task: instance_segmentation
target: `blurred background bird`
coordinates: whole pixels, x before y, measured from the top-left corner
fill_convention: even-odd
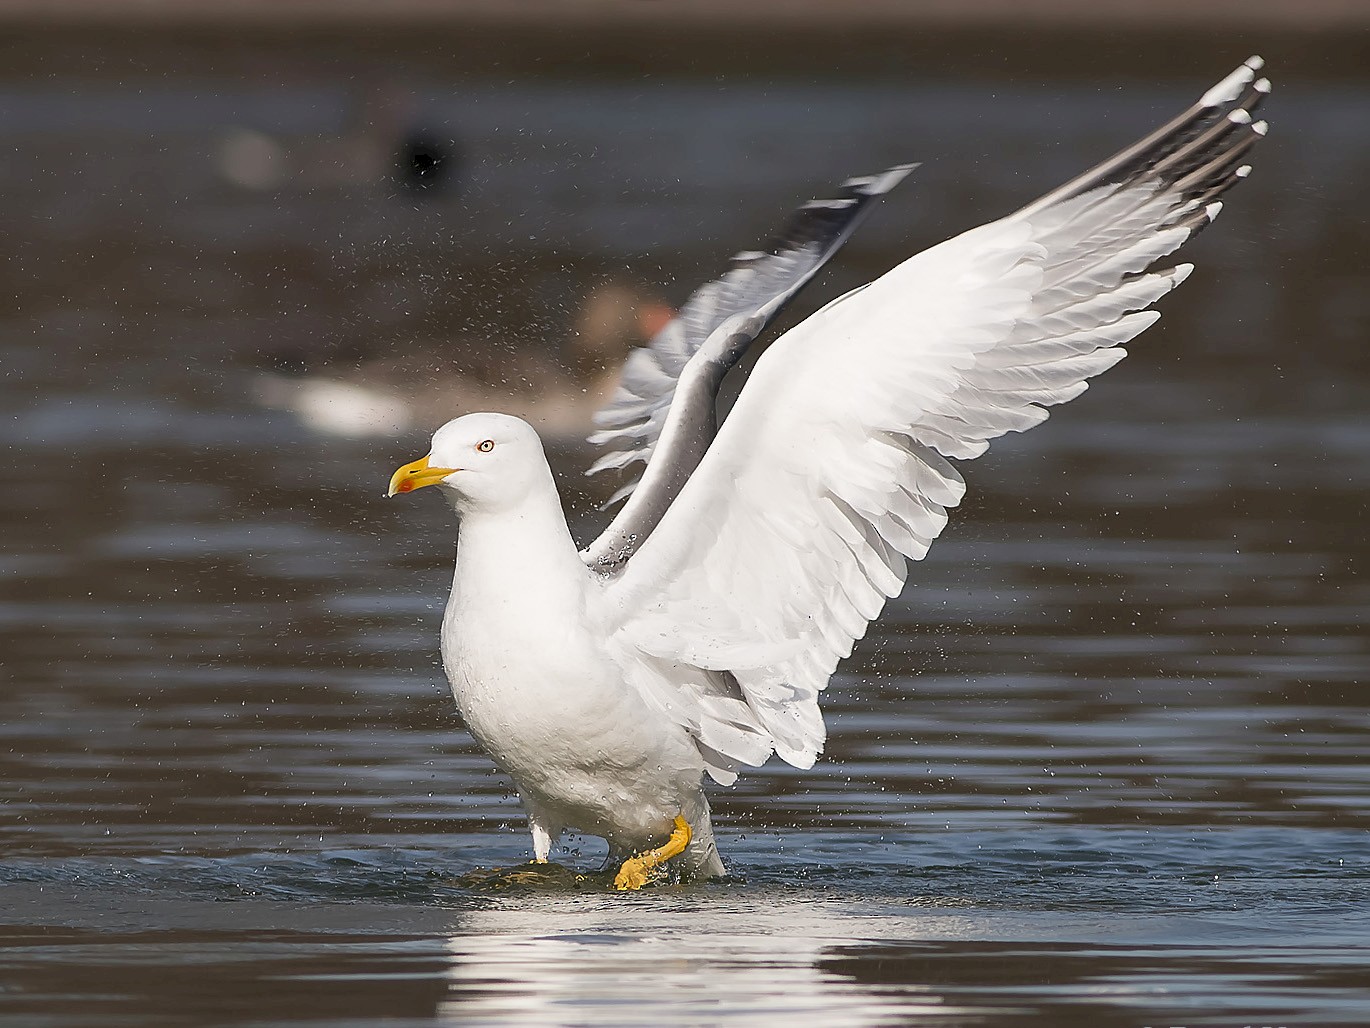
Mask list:
[[[529,421],[550,441],[581,442],[593,429],[593,416],[610,398],[625,358],[633,348],[648,343],[674,316],[671,308],[645,290],[619,282],[607,282],[590,291],[570,333],[552,350],[517,349],[491,341],[470,339],[416,348],[384,339],[374,342],[374,352],[350,350],[334,359],[299,349],[280,354],[277,362],[295,368],[295,373],[265,372],[260,376],[254,393],[264,405],[292,411],[309,430],[347,437],[393,437],[411,430],[432,430],[456,413],[498,409]]]

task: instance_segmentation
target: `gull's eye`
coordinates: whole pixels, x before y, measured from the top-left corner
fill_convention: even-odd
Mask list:
[[[477,450],[481,452],[489,452],[494,449],[495,443],[493,440],[487,439],[477,444]]]

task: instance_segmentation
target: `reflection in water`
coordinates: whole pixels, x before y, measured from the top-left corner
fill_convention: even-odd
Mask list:
[[[847,976],[829,973],[820,966],[828,942],[795,932],[792,925],[777,925],[777,935],[656,934],[630,922],[619,932],[611,925],[596,925],[593,932],[570,935],[520,935],[500,920],[497,933],[469,933],[452,939],[451,992],[440,1012],[457,1022],[524,1024],[588,1023],[614,1025],[710,1023],[769,1025],[797,1017],[836,1027],[878,1025],[934,1013],[942,1015],[968,1013],[966,1009],[945,1006],[936,991],[905,984],[897,988],[871,989]]]
[[[771,1025],[795,1018],[841,1026],[992,1023],[1007,1015],[1036,1016],[1053,1025],[1139,1024],[1162,1016],[1170,1023],[1245,1023],[1256,1011],[1263,1023],[1280,1020],[1353,1023],[1362,1013],[1370,985],[1365,952],[1329,947],[1151,945],[1146,947],[944,939],[910,942],[871,939],[854,942],[807,936],[784,923],[776,935],[653,936],[642,931],[571,936],[523,936],[515,934],[474,934],[453,939],[452,990],[439,1012],[457,1023],[538,1024],[577,1022],[615,1025],[713,1023]],[[900,928],[915,938],[927,929],[911,918]],[[851,911],[833,911],[843,924]]]
[[[57,1023],[89,1023],[91,1016],[140,1024],[217,1024],[242,1020],[483,1024],[774,1024],[783,1018],[839,1025],[978,1024],[1016,1013],[1056,1025],[1229,1023],[1259,1014],[1263,1023],[1354,1023],[1370,996],[1364,913],[1333,928],[1266,924],[1279,938],[1244,939],[1231,905],[1213,897],[1185,906],[1174,893],[1156,903],[1160,916],[1105,912],[1094,903],[1072,912],[1064,878],[1035,882],[1067,902],[1044,914],[1040,893],[992,902],[913,894],[839,895],[817,882],[798,884],[791,874],[790,885],[718,885],[638,896],[529,894],[495,903],[438,893],[408,906],[384,899],[344,904],[320,894],[308,901],[210,903],[127,888],[6,886],[6,914],[26,927],[0,929],[0,1024],[27,1024],[38,1014]],[[1266,915],[1290,903],[1261,905],[1265,882],[1251,881],[1251,895],[1231,894]],[[1364,866],[1346,899],[1365,910]]]
[[[231,81],[10,82],[0,109],[0,230],[12,255],[0,272],[18,302],[0,316],[0,441],[11,459],[0,464],[0,1024],[177,1023],[412,1020],[600,1023],[813,1020],[970,1024],[1018,1011],[1045,1024],[1350,1022],[1370,1004],[1366,610],[1370,431],[1365,424],[1365,251],[1353,220],[1370,167],[1363,86],[1296,85],[1271,112],[1280,134],[1220,231],[1196,240],[1198,273],[1129,360],[1046,425],[971,466],[968,503],[828,692],[829,753],[812,772],[772,766],[713,797],[723,849],[737,877],[720,887],[641,897],[488,895],[454,885],[462,872],[523,857],[517,803],[453,716],[431,644],[450,570],[437,504],[397,515],[380,497],[386,474],[414,442],[322,440],[250,401],[262,355],[322,339],[342,354],[379,337],[441,350],[453,338],[495,339],[514,352],[568,336],[579,297],[624,266],[676,302],[730,250],[759,238],[798,199],[854,170],[924,158],[916,179],[863,229],[811,302],[879,272],[913,248],[1017,205],[1184,101],[1189,86],[1110,88],[975,82],[633,82],[416,83],[427,125],[460,124],[467,148],[462,197],[435,196],[419,210],[388,195],[225,190],[214,172],[215,141],[228,125],[305,138],[335,126],[349,91],[342,67],[335,81],[252,92]],[[586,455],[569,447],[553,456],[582,539],[595,528],[594,499],[579,482]],[[573,847],[561,859],[595,864],[601,854]]]

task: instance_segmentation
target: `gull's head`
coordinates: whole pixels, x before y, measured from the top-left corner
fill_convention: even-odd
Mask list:
[[[391,478],[388,496],[440,484],[460,511],[477,508],[494,511],[518,506],[536,484],[549,478],[546,461],[540,439],[532,427],[516,417],[492,413],[477,413],[454,419],[436,430],[428,455],[399,468]]]

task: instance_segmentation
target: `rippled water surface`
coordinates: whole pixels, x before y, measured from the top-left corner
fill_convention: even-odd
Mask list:
[[[253,401],[254,375],[285,347],[338,354],[453,345],[449,363],[496,361],[565,333],[583,293],[606,273],[643,282],[677,302],[730,251],[753,244],[791,205],[845,175],[909,159],[926,161],[815,288],[812,306],[946,234],[1014,208],[1168,115],[1242,54],[1147,85],[983,81],[653,80],[472,82],[428,72],[408,83],[417,116],[462,139],[461,189],[420,198],[340,174],[249,190],[223,178],[224,134],[246,127],[303,148],[345,134],[359,74],[331,63],[258,79],[122,75],[15,77],[0,88],[0,214],[8,303],[0,314],[0,656],[0,1024],[569,1023],[1304,1025],[1370,1023],[1370,733],[1366,500],[1370,479],[1364,183],[1370,176],[1366,82],[1280,82],[1257,172],[1190,252],[1200,268],[1125,362],[1044,425],[967,467],[968,502],[829,689],[827,755],[811,772],[773,764],[712,795],[729,881],[620,897],[593,886],[481,888],[462,875],[527,857],[517,800],[463,730],[437,665],[436,636],[455,532],[437,498],[381,499],[390,470],[424,450],[424,434],[359,442],[319,436]],[[559,448],[555,461],[581,538],[600,524],[579,451]],[[594,868],[601,844],[572,838],[560,861]]]

